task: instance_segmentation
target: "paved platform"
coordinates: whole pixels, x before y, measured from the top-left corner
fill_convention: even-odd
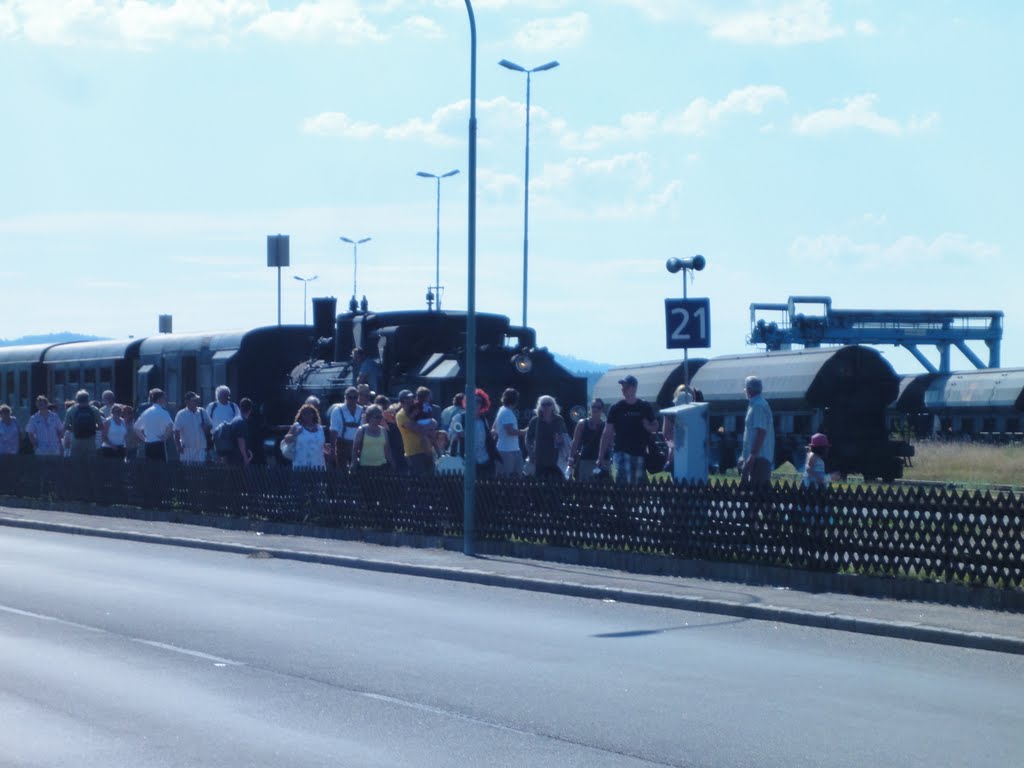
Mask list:
[[[645,575],[600,568],[496,556],[469,556],[448,549],[383,546],[364,542],[281,535],[78,513],[0,506],[0,525],[169,545],[194,547],[248,555],[267,556],[340,566],[598,599],[635,603],[775,622],[788,623],[1024,655],[1024,618],[1023,614],[964,607],[733,583],[703,579]]]

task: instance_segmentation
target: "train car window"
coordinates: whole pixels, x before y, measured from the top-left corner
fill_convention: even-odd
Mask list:
[[[100,377],[101,387],[104,389],[111,389],[113,380],[113,369],[109,367],[100,368]]]
[[[793,418],[794,426],[793,431],[798,434],[803,435],[810,435],[812,432],[812,417],[807,414],[796,414]]]
[[[57,370],[54,374],[54,383],[57,385],[64,385],[66,382],[66,372],[63,370]]]
[[[5,381],[5,399],[7,398],[14,399],[15,395],[15,376],[13,371],[6,372]]]
[[[28,371],[19,371],[18,394],[23,401],[26,401],[29,396],[28,390],[29,388],[29,382]]]
[[[975,433],[975,422],[973,418],[962,418],[961,420],[960,431],[968,435]]]
[[[997,422],[996,418],[992,417],[986,417],[983,421],[982,431],[992,433],[998,431]]]
[[[96,369],[86,369],[84,372],[84,380],[86,384],[95,384],[96,380]]]
[[[199,391],[197,368],[197,362],[195,357],[184,357],[182,360],[182,387],[184,391]]]
[[[1015,417],[1013,418],[1008,418],[1006,422],[1006,431],[1011,433],[1015,433],[1020,431],[1020,419]]]

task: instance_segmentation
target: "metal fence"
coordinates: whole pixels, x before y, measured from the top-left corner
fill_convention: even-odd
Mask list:
[[[907,487],[806,489],[786,482],[758,492],[729,483],[692,486],[660,483],[628,487],[602,483],[545,482],[526,477],[478,480],[476,537],[481,540],[518,541],[655,554],[678,558],[773,565],[827,572],[899,576],[1009,588],[1024,588],[1024,495]],[[297,472],[285,467],[238,467],[69,460],[16,455],[0,459],[0,495],[57,502],[76,501],[350,529],[462,537],[462,477],[457,475],[413,478],[332,472]]]

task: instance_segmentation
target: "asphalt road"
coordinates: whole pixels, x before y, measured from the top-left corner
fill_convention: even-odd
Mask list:
[[[1015,766],[1024,757],[1024,657],[746,620],[205,551],[5,528],[0,530],[0,766],[645,766]]]

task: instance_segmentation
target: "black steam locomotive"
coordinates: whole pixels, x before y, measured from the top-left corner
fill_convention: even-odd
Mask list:
[[[805,460],[805,447],[814,432],[826,432],[833,445],[829,460],[829,471],[861,474],[867,479],[881,478],[887,482],[902,476],[905,459],[913,455],[913,447],[904,441],[889,440],[885,409],[896,398],[900,380],[886,360],[875,350],[861,345],[786,352],[772,352],[689,361],[689,382],[711,406],[711,430],[718,434],[722,453],[719,466],[724,469],[735,466],[747,405],[742,383],[749,374],[762,378],[765,394],[773,409],[776,440],[775,461],[777,466],[788,461],[801,470]],[[617,381],[629,372],[639,380],[638,395],[662,408],[670,406],[673,392],[684,379],[684,363],[674,362],[619,367],[609,370],[596,385],[594,395],[613,402],[620,397]]]
[[[299,364],[291,371],[285,397],[296,408],[311,394],[319,398],[323,407],[343,400],[344,391],[358,380],[352,359],[353,348],[360,347],[379,369],[378,391],[393,397],[402,389],[430,388],[434,402],[446,406],[465,387],[466,313],[437,311],[352,311],[336,316],[334,299],[314,299],[314,330],[318,343],[313,358]],[[587,391],[585,378],[573,375],[556,362],[549,350],[537,347],[534,329],[512,325],[506,316],[477,313],[477,386],[485,391],[496,406],[504,389],[512,386],[520,392],[519,413],[521,423],[527,421],[539,396],[550,395],[558,401],[567,420],[579,419],[585,412]]]

